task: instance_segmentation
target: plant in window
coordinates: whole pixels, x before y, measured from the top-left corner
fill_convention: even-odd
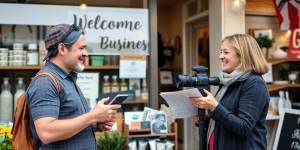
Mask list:
[[[270,39],[268,35],[266,35],[258,34],[260,35],[256,38],[255,38],[258,44],[261,48],[271,48],[273,43],[273,39]]]
[[[269,50],[267,49],[271,48],[274,41],[273,39],[270,39],[268,35],[266,35],[258,34],[260,35],[256,38],[255,38],[258,44],[262,50],[265,55],[266,60],[267,59],[269,54]]]

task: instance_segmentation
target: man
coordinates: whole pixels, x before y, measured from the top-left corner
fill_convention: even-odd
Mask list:
[[[167,133],[167,129],[166,125],[165,114],[164,114],[159,113],[155,115],[155,120],[153,122],[151,130],[152,130],[152,133],[157,134],[163,133]]]
[[[86,59],[88,55],[86,41],[85,37],[79,27],[75,25],[60,24],[50,28],[47,32],[45,40],[45,45],[48,52],[45,58],[46,62],[45,66],[39,71],[44,71],[53,73],[57,79],[61,88],[59,93],[54,85],[54,81],[48,76],[39,76],[33,80],[27,91],[26,99],[29,107],[30,121],[30,128],[34,139],[38,149],[42,150],[47,149],[60,149],[67,150],[82,149],[87,150],[96,149],[96,142],[94,133],[94,129],[99,129],[103,131],[110,129],[115,119],[116,110],[121,107],[118,105],[105,105],[104,103],[107,99],[100,100],[92,111],[88,110],[88,105],[80,89],[76,83],[77,73],[75,72],[83,71],[84,67],[83,63]]]

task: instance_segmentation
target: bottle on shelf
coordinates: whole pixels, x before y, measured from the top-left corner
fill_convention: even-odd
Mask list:
[[[3,78],[4,81],[2,85],[2,91],[0,97],[0,121],[12,121],[13,107],[13,97],[10,91],[11,89],[9,82],[9,78]]]
[[[120,87],[120,91],[128,91],[128,85],[125,79],[121,79]]]
[[[25,93],[25,86],[23,80],[23,78],[18,78],[18,81],[16,85],[16,91],[14,95],[14,112],[15,110],[17,105],[17,101],[20,96],[24,93]]]
[[[113,74],[112,79],[111,92],[118,92],[119,90],[119,84],[117,78],[117,77],[118,76],[114,75]]]
[[[109,76],[107,75],[106,75],[102,78],[104,78],[104,81],[102,87],[102,92],[103,94],[108,93],[112,92],[111,91],[111,84],[109,80]]]
[[[147,81],[146,79],[143,79],[142,84],[141,99],[147,101],[149,96],[148,92]]]
[[[278,109],[279,115],[283,115],[283,110],[285,107],[285,103],[284,92],[283,91],[279,91],[279,97],[280,95],[278,102]]]
[[[284,104],[285,108],[291,109],[292,107],[292,106],[291,102],[289,98],[289,94],[287,90],[285,93],[285,106]]]

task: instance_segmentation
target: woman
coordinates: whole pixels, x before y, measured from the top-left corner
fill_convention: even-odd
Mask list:
[[[215,97],[205,89],[206,97],[201,97],[191,98],[194,105],[199,108],[210,110],[209,115],[210,121],[207,134],[208,148],[210,150],[259,150],[265,150],[267,145],[266,136],[267,132],[264,125],[268,109],[269,95],[267,87],[261,75],[267,72],[267,63],[257,43],[254,38],[248,35],[240,34],[236,34],[227,37],[222,41],[219,59],[221,60],[222,68],[221,79],[221,85]]]

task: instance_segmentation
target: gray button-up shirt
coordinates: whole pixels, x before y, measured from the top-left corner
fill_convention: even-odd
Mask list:
[[[60,119],[68,119],[76,117],[85,113],[89,111],[87,103],[81,91],[76,83],[77,73],[73,72],[72,71],[69,75],[52,62],[48,61],[41,71],[45,71],[50,72],[55,74],[58,80],[61,87],[61,91],[59,94],[55,87],[54,83],[49,76],[40,76],[34,79],[31,84],[28,88],[26,97],[27,103],[29,107],[30,113],[30,125],[31,131],[36,142],[39,146],[40,150],[52,149],[59,150],[80,150],[92,150],[96,149],[96,143],[95,136],[93,130],[91,126],[86,128],[77,134],[70,138],[62,141],[56,142],[49,144],[42,144],[39,139],[36,132],[35,127],[33,122],[39,118],[48,117],[52,117]]]

